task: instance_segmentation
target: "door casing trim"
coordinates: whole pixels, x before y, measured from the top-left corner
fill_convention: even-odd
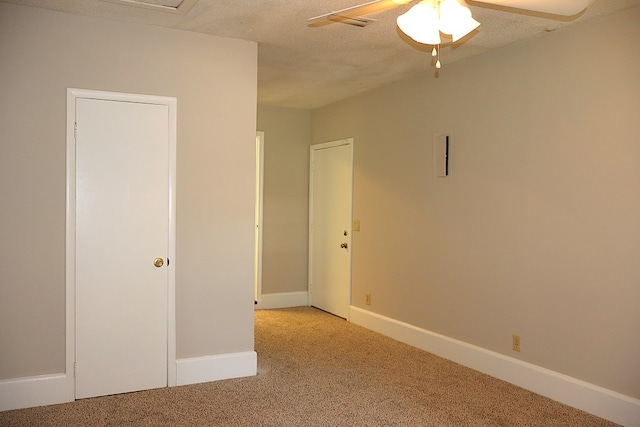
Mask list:
[[[254,273],[254,293],[256,308],[260,305],[262,298],[262,266],[263,244],[263,215],[264,171],[264,153],[265,131],[257,131],[256,136],[256,220],[255,258]]]
[[[75,401],[75,369],[76,287],[75,267],[76,263],[76,236],[75,232],[76,212],[75,207],[76,167],[75,133],[76,99],[83,98],[162,105],[166,105],[169,110],[169,216],[168,257],[170,261],[168,267],[168,302],[167,311],[168,317],[167,334],[167,386],[176,386],[175,270],[176,250],[176,156],[177,134],[177,98],[171,97],[135,94],[68,88],[67,93],[66,140],[66,281],[65,288],[66,308],[65,312],[66,320],[65,395],[66,401]]]

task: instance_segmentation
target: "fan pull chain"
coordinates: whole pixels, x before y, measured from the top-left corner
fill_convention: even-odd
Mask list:
[[[439,69],[441,68],[441,64],[439,58],[439,54],[440,46],[439,44],[435,46],[434,47],[431,54],[432,54],[432,57],[437,57],[436,60],[435,66],[438,70]]]
[[[440,69],[441,68],[441,64],[439,58],[440,44],[438,43],[434,48],[433,52],[432,50],[432,55],[436,57],[436,61],[435,65],[436,69]],[[437,10],[438,16],[438,18],[439,22],[442,18],[441,15],[441,11],[440,4],[443,2],[440,0],[438,0],[434,2]],[[435,53],[437,55],[434,55],[434,51]]]

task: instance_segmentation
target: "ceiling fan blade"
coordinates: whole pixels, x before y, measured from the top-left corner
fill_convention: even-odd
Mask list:
[[[308,19],[308,26],[320,25],[329,21],[339,21],[342,19],[352,19],[398,6],[408,3],[415,0],[374,0],[363,4],[331,12]]]
[[[483,3],[507,7],[551,14],[565,16],[573,16],[583,11],[588,6],[589,0],[473,0],[473,3]]]

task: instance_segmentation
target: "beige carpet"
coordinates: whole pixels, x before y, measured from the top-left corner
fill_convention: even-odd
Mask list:
[[[346,426],[611,426],[616,425],[590,415],[356,326],[319,310],[305,307],[299,308],[256,312],[256,350],[258,354],[258,375],[254,377],[81,400],[76,402],[0,413],[0,426]]]

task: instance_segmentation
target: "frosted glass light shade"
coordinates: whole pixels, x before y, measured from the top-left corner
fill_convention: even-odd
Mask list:
[[[465,36],[478,27],[481,24],[470,16],[472,15],[469,14],[469,18],[467,21],[461,22],[459,26],[454,29],[452,33],[452,41],[455,42]]]
[[[430,1],[421,1],[404,14],[397,17],[397,26],[406,34],[414,40],[420,43],[432,45],[440,44],[441,41],[439,33],[439,19],[437,10]]]
[[[456,0],[443,0],[440,4],[440,19],[439,28],[442,33],[452,35],[452,41],[455,42],[469,33],[479,26],[480,23],[472,18],[471,11],[467,8],[463,6]]]

